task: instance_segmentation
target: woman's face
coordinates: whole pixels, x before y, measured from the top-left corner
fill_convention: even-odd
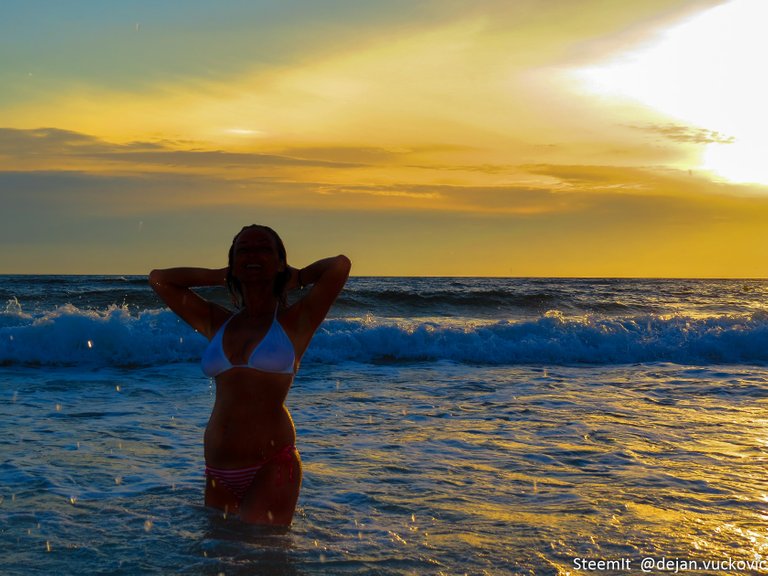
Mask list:
[[[275,241],[268,232],[254,228],[243,231],[238,237],[235,243],[233,258],[233,275],[243,282],[251,280],[273,280],[277,273],[285,270],[285,264],[280,259]]]

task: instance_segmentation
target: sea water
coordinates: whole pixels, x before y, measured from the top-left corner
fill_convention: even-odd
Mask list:
[[[141,277],[0,276],[0,573],[5,574],[384,574],[629,574],[634,573],[755,574],[768,572],[768,411],[768,281],[693,280],[409,278],[352,278],[307,352],[286,403],[294,418],[304,466],[303,485],[294,522],[288,531],[253,527],[203,506],[202,436],[213,402],[215,384],[201,374],[198,360],[206,342],[161,305]],[[203,294],[226,305],[226,293],[211,288]]]

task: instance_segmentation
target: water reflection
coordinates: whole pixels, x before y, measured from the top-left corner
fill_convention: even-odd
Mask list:
[[[249,575],[256,574],[268,576],[298,576],[302,574],[295,564],[295,541],[290,529],[283,527],[271,527],[257,526],[241,522],[235,518],[224,518],[219,511],[206,509],[205,530],[201,541],[198,545],[197,554],[205,559],[202,569],[203,574]]]

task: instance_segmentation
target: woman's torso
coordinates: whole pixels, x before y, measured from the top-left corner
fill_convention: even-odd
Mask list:
[[[209,466],[225,468],[247,467],[264,460],[286,446],[295,444],[295,427],[284,402],[292,381],[292,376],[259,373],[247,368],[234,368],[216,378],[216,401],[205,432],[205,459]]]
[[[266,459],[284,447],[295,443],[295,427],[284,402],[293,380],[296,358],[292,342],[275,314],[270,324],[266,318],[257,322],[233,316],[224,322],[212,339],[204,356],[204,370],[216,379],[216,398],[205,434],[205,459],[209,466],[227,468],[248,467]]]

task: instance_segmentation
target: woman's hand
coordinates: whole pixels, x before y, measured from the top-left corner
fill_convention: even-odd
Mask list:
[[[285,291],[288,292],[303,288],[299,283],[300,269],[295,268],[289,265],[287,269],[289,275],[285,287]]]

